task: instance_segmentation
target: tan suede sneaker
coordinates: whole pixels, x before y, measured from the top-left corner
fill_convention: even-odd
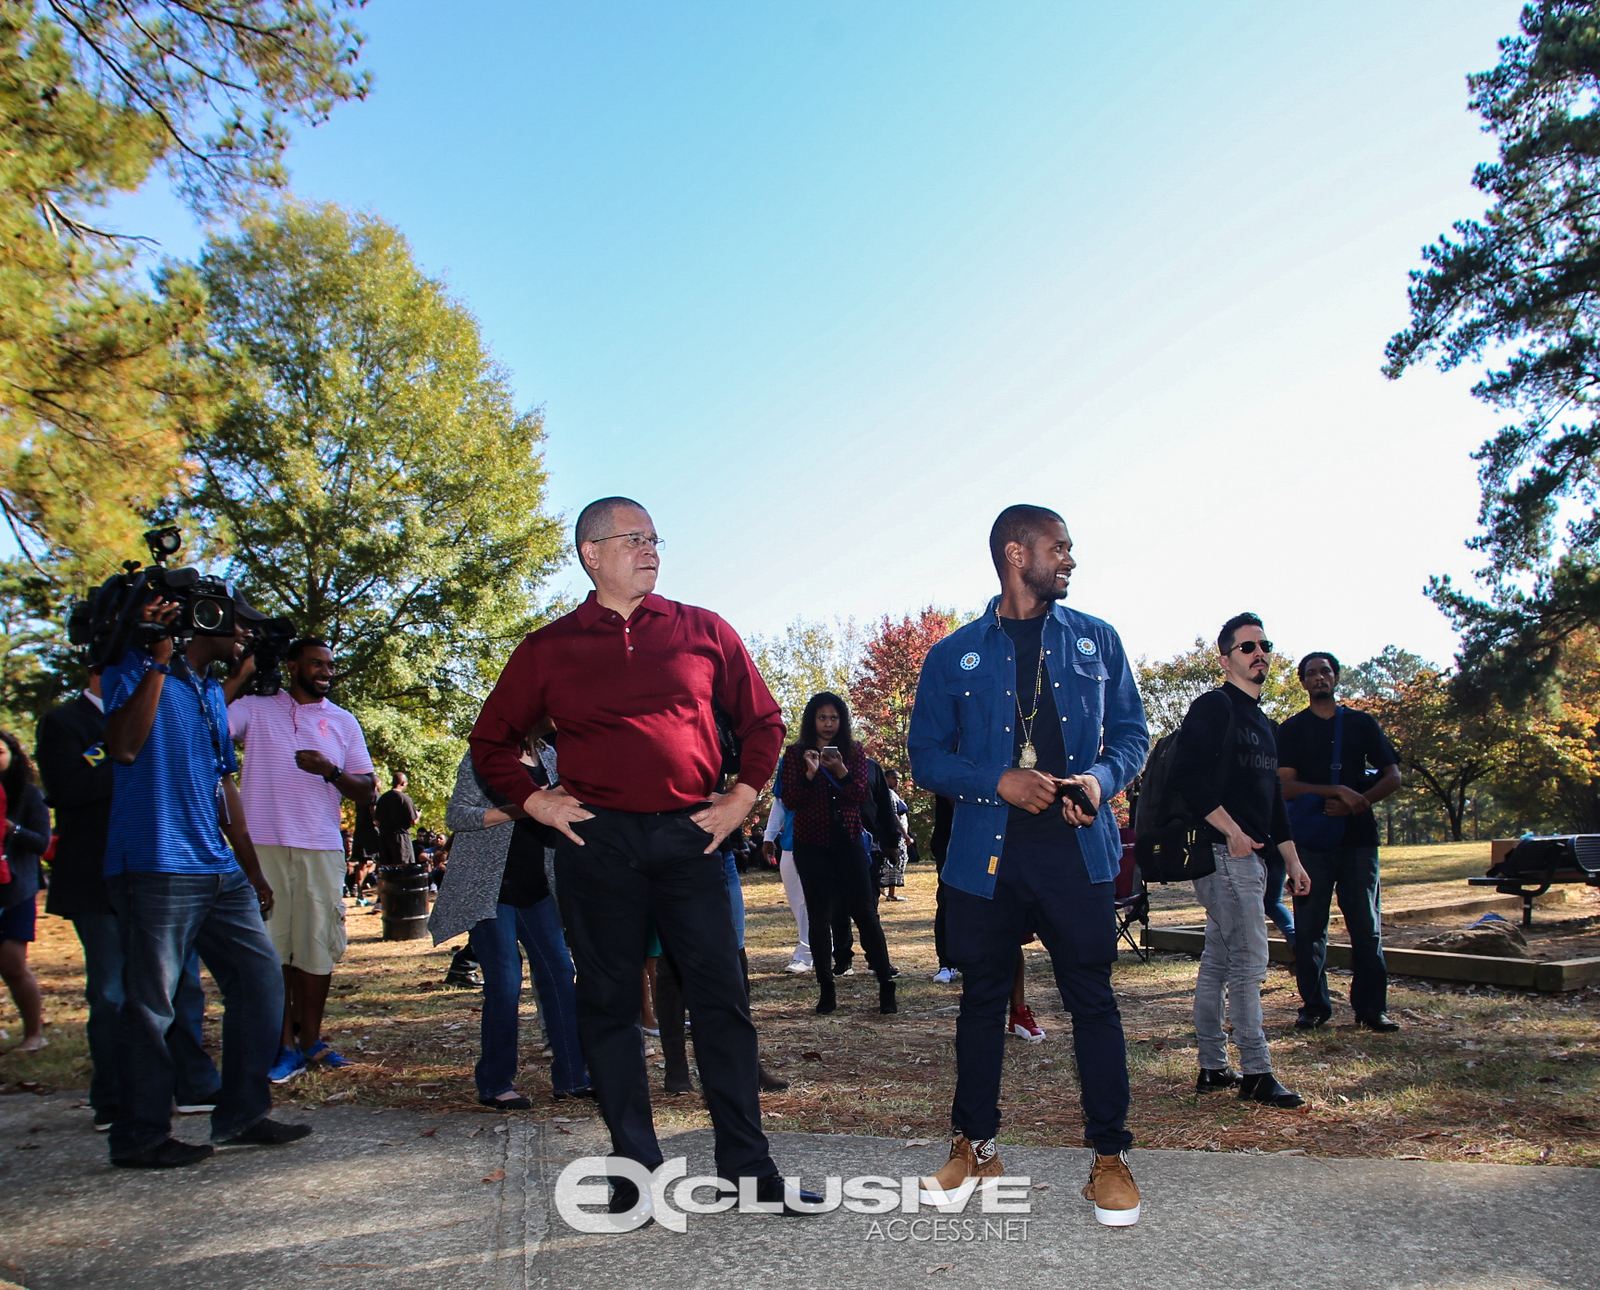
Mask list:
[[[921,1178],[920,1202],[929,1205],[949,1204],[952,1194],[971,1178],[982,1180],[1001,1177],[1004,1171],[994,1140],[970,1140],[964,1135],[956,1135],[952,1141],[949,1160],[936,1174]]]
[[[1101,1224],[1115,1226],[1134,1225],[1140,1217],[1140,1193],[1129,1168],[1126,1152],[1114,1155],[1096,1155],[1089,1180],[1082,1191],[1083,1196],[1094,1204],[1094,1216]]]

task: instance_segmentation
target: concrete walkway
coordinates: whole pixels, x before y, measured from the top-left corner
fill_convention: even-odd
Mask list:
[[[0,1097],[0,1277],[33,1290],[274,1290],[313,1286],[320,1290],[478,1290],[697,1290],[897,1290],[945,1285],[1123,1290],[1369,1290],[1538,1290],[1600,1286],[1600,1170],[1138,1151],[1132,1161],[1145,1198],[1144,1219],[1132,1229],[1103,1229],[1077,1192],[1087,1172],[1087,1152],[1070,1149],[1007,1149],[1009,1174],[1029,1174],[1036,1185],[1025,1227],[992,1215],[987,1229],[977,1206],[940,1241],[880,1218],[844,1211],[803,1219],[732,1214],[689,1217],[686,1234],[654,1226],[624,1235],[580,1235],[549,1209],[554,1180],[569,1159],[605,1152],[599,1123],[468,1114],[430,1115],[334,1106],[280,1113],[315,1124],[317,1135],[290,1148],[229,1150],[191,1169],[150,1173],[109,1168],[104,1139],[66,1095]],[[772,1141],[780,1166],[816,1185],[827,1174],[904,1176],[942,1163],[944,1143],[912,1148],[881,1139],[779,1134]],[[690,1131],[662,1142],[668,1156],[686,1155],[690,1174],[712,1173],[709,1134]],[[180,1136],[203,1141],[205,1120],[180,1120]]]

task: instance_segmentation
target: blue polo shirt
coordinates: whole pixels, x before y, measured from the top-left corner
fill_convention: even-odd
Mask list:
[[[208,676],[203,681],[190,671],[180,653],[171,660],[172,674],[165,678],[150,735],[132,765],[116,764],[105,868],[107,878],[127,871],[206,875],[230,872],[238,866],[220,828],[217,804],[221,775],[237,773],[238,761],[228,734],[228,718],[221,684]],[[101,679],[107,716],[128,700],[153,661],[144,652],[131,648],[120,663],[108,668]]]

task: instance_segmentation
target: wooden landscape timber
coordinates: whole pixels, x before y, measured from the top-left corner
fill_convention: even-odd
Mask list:
[[[1600,981],[1600,957],[1547,962],[1385,947],[1384,956],[1391,975],[1408,975],[1422,978],[1493,985],[1500,987],[1558,993],[1573,990]],[[1145,927],[1142,940],[1147,948],[1200,954],[1204,949],[1204,928],[1192,926],[1172,927]],[[1350,968],[1351,960],[1350,946],[1330,942],[1327,947],[1327,965],[1331,968]],[[1279,937],[1269,937],[1269,961],[1287,964],[1291,960],[1290,945]]]

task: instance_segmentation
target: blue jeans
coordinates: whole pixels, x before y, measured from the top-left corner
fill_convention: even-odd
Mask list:
[[[1110,978],[1116,950],[1113,882],[1092,883],[1075,835],[1062,842],[1007,842],[1001,855],[993,898],[987,899],[953,887],[944,887],[948,962],[962,973],[962,994],[956,1032],[957,1083],[952,1108],[952,1128],[972,1139],[994,1138],[1000,1125],[999,1096],[1007,1039],[1006,1021],[1021,940],[1035,930],[1050,954],[1058,989],[1073,1020],[1073,1045],[1080,1085],[1085,1139],[1099,1154],[1116,1154],[1133,1144],[1125,1123],[1130,1100],[1124,1033]]]
[[[177,1072],[165,1040],[175,1021],[174,1001],[190,954],[197,952],[222,992],[224,1005],[222,1086],[211,1121],[211,1137],[218,1142],[238,1135],[265,1118],[272,1105],[268,1072],[278,1050],[284,1004],[282,966],[263,925],[256,893],[240,870],[214,875],[129,872],[109,879],[110,898],[116,909],[124,959],[123,1002],[117,1014],[117,1114],[109,1135],[112,1158],[135,1156],[169,1138]]]
[[[1266,884],[1263,903],[1266,914],[1291,945],[1295,944],[1296,935],[1294,917],[1283,902],[1283,892],[1286,879],[1286,862],[1273,846],[1274,859],[1264,860],[1266,877]]]
[[[735,933],[739,948],[743,949],[745,945],[745,909],[739,872],[732,852],[724,852],[725,868],[732,910]]]
[[[123,1000],[123,952],[115,914],[74,915],[72,921],[85,954],[85,996],[89,1009],[86,1033],[92,1066],[89,1102],[96,1112],[112,1111],[116,1106],[116,1019]],[[181,1106],[214,1102],[221,1079],[215,1065],[203,1048],[201,1024],[206,1000],[200,981],[198,954],[192,952],[185,964],[174,1000],[176,1020],[164,1039],[175,1074],[175,1099]]]
[[[1387,1010],[1387,972],[1381,944],[1381,894],[1377,847],[1341,847],[1326,851],[1305,851],[1300,858],[1313,883],[1309,895],[1295,898],[1297,982],[1303,1005],[1302,1015],[1332,1016],[1332,1004],[1326,977],[1327,933],[1331,901],[1336,895],[1351,945],[1352,975],[1349,1003],[1358,1018],[1372,1017]]]
[[[589,1086],[578,1030],[573,965],[566,945],[555,900],[549,897],[528,907],[498,904],[497,917],[479,922],[471,929],[470,942],[482,969],[484,999],[481,1017],[481,1057],[474,1070],[479,1097],[492,1098],[510,1090],[518,1067],[519,1012],[522,972],[518,941],[525,947],[553,1058],[551,1075],[553,1092],[570,1093]]]

